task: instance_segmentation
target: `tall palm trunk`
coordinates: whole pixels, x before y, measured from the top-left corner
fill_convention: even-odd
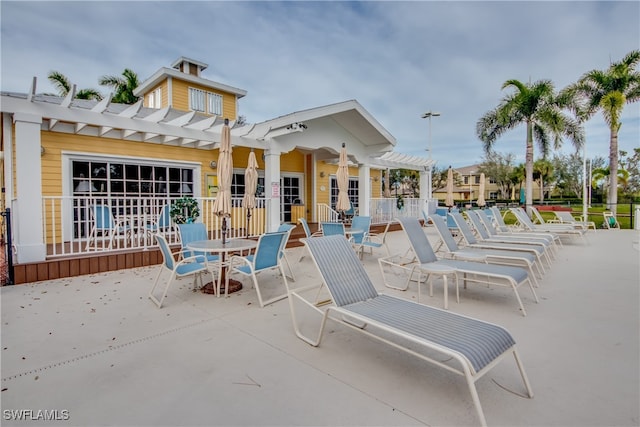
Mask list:
[[[525,168],[525,207],[528,214],[531,214],[531,210],[533,199],[533,159],[534,155],[533,138],[533,125],[531,121],[527,119],[527,140],[526,145]]]
[[[614,216],[617,212],[617,189],[618,167],[618,137],[617,126],[615,123],[611,125],[610,132],[610,154],[609,163],[610,167],[609,184],[609,189],[607,197],[607,209],[614,213]]]

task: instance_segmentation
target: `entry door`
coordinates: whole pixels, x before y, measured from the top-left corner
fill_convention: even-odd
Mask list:
[[[291,222],[292,204],[303,204],[302,195],[302,179],[300,176],[284,175],[281,178],[281,199],[280,197],[281,205],[281,222],[288,223],[286,222]]]

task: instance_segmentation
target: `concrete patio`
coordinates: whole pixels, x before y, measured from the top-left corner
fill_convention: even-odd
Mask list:
[[[1,288],[2,328],[2,425],[149,426],[241,425],[332,426],[476,425],[478,420],[464,379],[331,322],[320,348],[309,346],[294,336],[287,300],[260,309],[254,289],[245,281],[245,288],[226,299],[191,291],[191,280],[186,278],[173,286],[161,310],[146,298],[159,267],[140,268]],[[489,426],[636,426],[640,424],[640,259],[638,231],[589,231],[589,244],[565,244],[537,290],[541,303],[536,304],[526,287],[519,290],[529,316],[521,316],[511,290],[472,285],[462,291],[459,305],[450,287],[450,310],[502,325],[514,334],[535,395],[532,399],[522,397],[525,391],[513,360],[508,358],[476,383]],[[309,256],[296,264],[305,247],[289,249],[296,280],[291,286],[320,282]],[[418,297],[415,283],[405,292],[385,288],[376,257],[368,255],[362,261],[379,290],[411,299]],[[402,230],[387,235],[393,253],[405,252],[408,244]],[[442,308],[442,288],[437,281],[434,296],[423,299],[427,304]],[[266,274],[262,279],[266,286],[279,284],[280,277]],[[425,229],[432,242],[438,241],[433,228]],[[42,421],[46,415],[58,421]]]

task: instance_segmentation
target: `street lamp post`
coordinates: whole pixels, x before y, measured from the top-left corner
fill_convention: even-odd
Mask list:
[[[432,158],[432,147],[431,126],[431,118],[440,116],[440,112],[436,112],[428,111],[421,116],[421,118],[428,118],[429,120],[429,133],[428,144],[429,160],[433,159]]]
[[[432,161],[432,147],[431,124],[431,118],[440,116],[440,112],[426,111],[420,118],[429,118],[429,124],[428,147],[428,159]],[[432,192],[432,172],[433,170],[431,165],[430,170],[428,175],[427,196],[430,201],[433,197]]]

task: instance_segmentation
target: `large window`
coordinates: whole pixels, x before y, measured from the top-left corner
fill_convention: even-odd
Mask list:
[[[126,163],[114,161],[105,161],[95,160],[83,161],[73,160],[72,165],[73,191],[77,195],[97,195],[109,197],[126,196],[134,197],[147,196],[180,196],[193,194],[193,180],[194,172],[192,168]]]
[[[232,198],[236,201],[236,207],[240,207],[242,202],[238,199],[243,197],[245,192],[245,172],[235,173],[233,175],[231,191]],[[264,198],[264,177],[259,175],[258,179],[258,183],[255,196],[260,198]]]
[[[189,88],[189,108],[194,111],[205,112],[210,114],[221,115],[223,114],[222,102],[223,98],[221,95],[215,93],[203,91],[203,90],[193,88]]]
[[[349,199],[354,209],[358,209],[358,196],[359,190],[357,177],[351,178],[350,176],[349,181],[348,193]],[[338,190],[337,179],[334,177],[332,177],[331,182],[331,206],[334,210],[337,203],[338,195]]]

